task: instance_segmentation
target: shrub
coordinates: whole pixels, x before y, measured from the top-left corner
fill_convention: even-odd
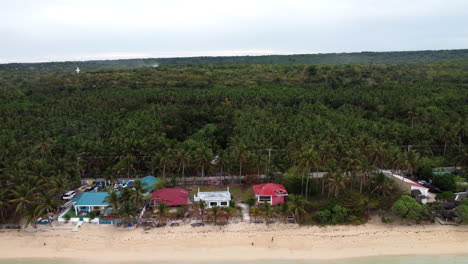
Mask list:
[[[153,191],[154,190],[155,191],[159,189],[166,188],[168,184],[167,181],[163,180],[161,180],[157,182],[152,186]]]
[[[235,200],[230,200],[229,205],[229,207],[234,208],[235,208],[235,203],[236,205]]]
[[[468,199],[464,199],[461,204],[454,209],[454,211],[457,216],[464,224],[468,224]]]
[[[404,195],[394,203],[391,209],[394,214],[402,218],[411,220],[417,222],[428,219],[428,210],[427,206],[419,204],[416,200],[408,195]]]
[[[456,196],[453,192],[449,191],[447,191],[436,195],[435,199],[438,201],[454,202]]]
[[[394,219],[390,217],[384,216],[382,216],[382,222],[385,223],[393,223],[394,221]]]
[[[315,215],[319,223],[323,224],[328,223],[331,217],[331,211],[327,209],[323,209],[325,210],[318,211]]]
[[[89,219],[92,220],[96,218],[96,214],[93,210],[91,213],[90,211],[87,215],[87,217],[91,218]]]
[[[378,212],[377,212],[380,217],[383,217],[385,214],[386,213],[385,210],[379,209]]]
[[[336,205],[329,209],[325,209],[318,211],[315,215],[315,217],[319,223],[323,224],[328,223],[336,224],[340,224],[345,222],[348,221],[349,210],[341,206],[337,205]]]
[[[254,206],[256,202],[256,199],[253,197],[248,198],[245,202],[249,207],[250,207]]]
[[[445,173],[447,174],[438,175],[434,175],[432,184],[438,187],[444,191],[456,191],[456,187],[455,176],[449,173]]]
[[[63,217],[66,223],[68,223],[68,222],[71,218],[71,217],[68,213],[63,216]]]
[[[333,224],[338,224],[346,222],[348,218],[348,209],[345,208],[338,205],[337,205],[333,207],[332,212],[332,218],[331,220]]]

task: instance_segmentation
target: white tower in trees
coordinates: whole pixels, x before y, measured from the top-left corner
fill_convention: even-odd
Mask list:
[[[80,72],[80,70],[78,66],[76,70],[75,70],[78,75]]]

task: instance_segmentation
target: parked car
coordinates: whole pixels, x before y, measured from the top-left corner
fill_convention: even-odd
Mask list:
[[[429,192],[438,194],[439,193],[443,193],[441,192],[443,191],[438,188],[428,183],[423,183],[425,184],[419,183],[422,185],[427,188],[429,188]]]
[[[76,196],[76,192],[74,191],[69,191],[65,193],[62,197],[63,200],[70,200],[74,198]]]
[[[427,188],[429,188],[429,192],[438,194],[443,192],[442,190],[436,187],[431,185],[432,186]]]

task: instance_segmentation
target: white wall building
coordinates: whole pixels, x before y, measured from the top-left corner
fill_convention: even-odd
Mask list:
[[[231,195],[229,189],[229,187],[227,187],[227,191],[205,192],[200,192],[200,190],[198,187],[198,191],[196,195],[194,195],[194,202],[198,202],[202,200],[206,202],[206,206],[207,208],[211,208],[215,206],[225,207],[229,206],[229,204],[231,199]]]
[[[384,174],[388,177],[394,179],[397,185],[403,187],[402,189],[407,190],[408,190],[410,194],[412,190],[419,190],[423,196],[428,197],[429,193],[429,188],[423,186],[409,179],[397,174],[393,174],[392,172],[388,171],[383,171]],[[427,202],[427,198],[425,201],[423,198],[423,203]]]

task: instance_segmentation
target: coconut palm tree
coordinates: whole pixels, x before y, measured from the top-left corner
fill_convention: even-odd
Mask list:
[[[305,208],[307,201],[301,196],[292,194],[288,196],[288,203],[287,201],[289,212],[291,212],[294,216],[295,220],[299,222],[304,221],[309,215]]]
[[[252,156],[252,162],[256,169],[257,173],[257,179],[260,179],[260,171],[264,163],[265,165],[266,161],[265,158],[262,154],[258,153],[253,155]]]
[[[52,182],[53,188],[57,196],[57,198],[60,198],[60,194],[61,196],[68,188],[69,184],[66,177],[62,176],[64,175],[59,174],[52,179]]]
[[[257,223],[257,218],[260,214],[260,208],[257,206],[253,206],[255,207],[250,207],[249,212],[250,216],[253,217],[255,223],[256,221]]]
[[[232,143],[231,148],[232,153],[235,158],[239,164],[239,183],[241,183],[242,175],[242,168],[243,164],[247,162],[248,156],[247,145],[246,147],[245,143],[240,140],[237,140]]]
[[[139,180],[135,180],[132,185],[130,198],[133,203],[139,208],[142,206],[146,199],[146,198],[145,194],[148,192],[146,184]]]
[[[406,152],[405,158],[403,162],[404,169],[406,169],[406,171],[408,174],[409,175],[413,175],[416,170],[417,170],[419,165],[419,162],[420,154],[413,150],[409,150],[411,151]]]
[[[44,216],[44,212],[37,202],[32,204],[28,204],[25,209],[21,213],[21,221],[24,222],[24,228],[25,228],[30,224],[34,227],[32,228],[37,228],[37,224],[36,223],[39,217],[43,217]]]
[[[341,172],[343,171],[338,170],[336,171],[328,172],[326,181],[327,181],[328,192],[328,196],[330,197],[332,196],[336,198],[340,195],[341,191],[342,191],[346,189],[346,181],[344,173]]]
[[[221,210],[221,208],[217,206],[214,206],[210,209],[212,209],[212,214],[214,219],[214,223],[216,226],[217,222],[217,219]]]
[[[164,224],[166,224],[168,208],[166,204],[163,202],[162,202],[157,205],[159,219],[160,224],[166,225]]]
[[[172,161],[172,156],[170,151],[168,150],[158,153],[159,165],[162,169],[163,180],[167,179],[166,178],[166,171],[167,169],[170,165]]]
[[[121,203],[121,198],[119,194],[119,193],[112,189],[111,188],[108,192],[108,196],[105,197],[104,202],[110,205],[107,207],[111,207],[112,208],[112,212],[113,214],[117,214]]]
[[[206,147],[207,146],[202,146],[196,150],[195,154],[198,165],[202,168],[201,174],[201,181],[203,185],[204,183],[205,170],[209,168],[213,159],[213,154],[211,149]]]
[[[7,190],[3,188],[1,188],[0,191],[0,221],[1,223],[4,219],[5,221],[5,211],[6,213],[8,206],[9,208],[9,201],[7,195]]]
[[[301,156],[300,163],[303,167],[308,169],[307,178],[306,176],[305,195],[306,200],[308,197],[308,188],[310,175],[313,168],[318,172],[318,164],[320,160],[318,153],[312,149],[309,149],[304,152],[303,152]]]
[[[394,188],[393,184],[394,182],[388,178],[385,174],[381,173],[380,173],[375,177],[374,177],[372,193],[376,193],[383,196],[384,197],[390,196],[393,192]]]
[[[11,192],[13,199],[10,200],[11,203],[16,204],[16,212],[18,213],[25,209],[27,206],[33,204],[37,199],[37,187],[30,185],[32,184],[28,184],[22,183],[24,184],[18,185],[14,188],[16,189],[11,190]]]
[[[230,217],[232,217],[234,213],[234,208],[229,206],[227,207],[223,207],[222,209],[226,214],[226,221],[229,222]]]
[[[206,208],[206,202],[202,200],[200,200],[197,205],[198,209],[200,210],[200,214],[202,223],[204,222],[204,216]]]
[[[117,173],[121,174],[125,172],[127,177],[128,178],[129,178],[131,173],[135,171],[135,167],[134,166],[137,161],[136,157],[130,154],[128,154],[123,158],[114,166],[114,170],[118,172]]]
[[[38,195],[39,206],[38,206],[43,212],[47,213],[47,214],[56,212],[59,206],[60,206],[60,202],[56,199],[55,190],[48,190]]]
[[[277,207],[278,211],[279,214],[284,217],[283,221],[286,223],[287,218],[290,214],[291,213],[289,203],[285,202],[283,203],[282,203]]]
[[[185,169],[188,164],[190,160],[190,153],[187,149],[183,148],[178,151],[176,156],[181,168],[181,175],[184,186],[185,184]]]
[[[273,212],[271,204],[267,202],[265,202],[260,205],[260,207],[262,212],[266,223],[268,225],[271,218],[273,214]]]
[[[136,209],[132,204],[131,202],[125,202],[119,207],[118,212],[118,213],[122,218],[125,222],[133,222],[136,215]]]

